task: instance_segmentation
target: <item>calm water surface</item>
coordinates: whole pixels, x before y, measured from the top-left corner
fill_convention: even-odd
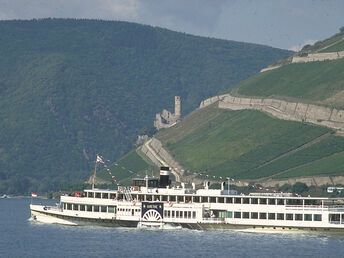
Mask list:
[[[284,257],[344,257],[344,235],[337,235],[315,234],[309,232],[301,233],[246,233],[229,230],[212,231],[180,230],[144,230],[120,228],[86,227],[78,227],[55,225],[48,225],[29,222],[29,204],[31,199],[12,199],[0,199],[0,257],[159,257]],[[55,202],[44,201],[51,204]],[[36,198],[35,202],[40,202]]]

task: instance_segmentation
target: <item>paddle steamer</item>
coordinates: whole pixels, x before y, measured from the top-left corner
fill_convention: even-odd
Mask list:
[[[55,223],[71,225],[77,225],[98,224],[108,226],[138,227],[182,227],[196,229],[230,228],[264,230],[291,230],[344,231],[344,198],[320,198],[295,196],[291,194],[275,193],[252,193],[247,195],[239,194],[226,188],[225,181],[221,185],[221,189],[209,189],[209,182],[205,182],[203,189],[197,189],[193,183],[191,188],[186,188],[184,184],[178,187],[172,187],[169,177],[170,172],[168,167],[161,167],[159,179],[146,177],[142,179],[133,179],[132,187],[121,187],[117,190],[89,189],[75,195],[61,196],[58,206],[30,205],[31,213],[34,220],[46,223]]]

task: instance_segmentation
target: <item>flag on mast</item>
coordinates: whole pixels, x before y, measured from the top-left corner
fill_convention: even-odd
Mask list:
[[[98,154],[97,156],[97,160],[96,161],[104,164],[104,162],[100,156]]]

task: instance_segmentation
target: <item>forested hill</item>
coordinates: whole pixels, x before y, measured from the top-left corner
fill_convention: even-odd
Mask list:
[[[140,129],[152,124],[155,114],[165,108],[172,110],[174,95],[181,95],[183,115],[196,108],[203,99],[215,95],[257,72],[271,63],[291,53],[287,51],[253,44],[205,38],[174,32],[164,29],[124,22],[63,19],[45,19],[26,21],[0,21],[0,193],[14,194],[54,190],[62,182],[80,182],[91,174],[96,152],[113,161],[130,149]]]

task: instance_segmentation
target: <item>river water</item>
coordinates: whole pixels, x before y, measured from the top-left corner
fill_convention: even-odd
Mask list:
[[[0,199],[0,257],[344,257],[344,235],[335,235],[317,234],[309,232],[297,233],[276,233],[240,232],[232,230],[213,230],[205,231],[181,229],[167,230],[150,230],[119,228],[91,227],[92,226],[79,227],[41,224],[28,221],[30,215],[29,206],[31,199],[20,199],[10,198],[8,199]],[[54,201],[40,200],[52,205]]]

